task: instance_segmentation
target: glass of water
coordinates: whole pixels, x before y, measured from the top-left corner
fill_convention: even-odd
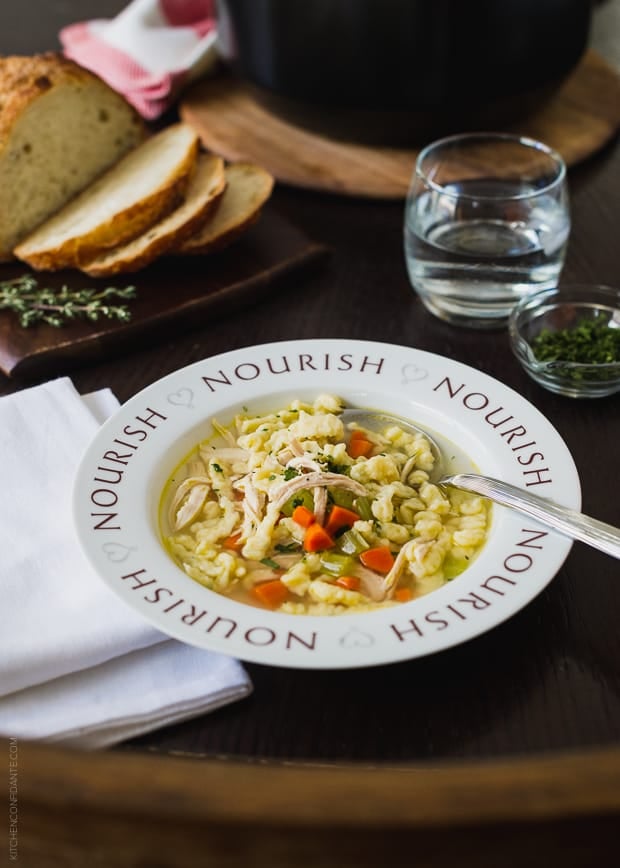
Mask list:
[[[419,154],[407,197],[404,226],[406,263],[411,283],[427,309],[440,318],[454,324],[482,328],[504,326],[515,304],[524,296],[536,290],[556,286],[563,266],[570,229],[570,216],[565,164],[559,154],[544,144],[525,137],[499,133],[467,133],[446,138],[429,144]]]

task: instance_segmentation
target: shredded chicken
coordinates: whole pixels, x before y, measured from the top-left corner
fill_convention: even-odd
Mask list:
[[[322,466],[314,459],[306,453],[303,455],[292,458],[286,462],[286,467],[290,467],[299,470],[307,470],[311,471],[322,472]]]
[[[290,448],[295,456],[300,457],[304,456],[304,450],[303,448],[297,439],[293,437],[289,443]]]
[[[220,435],[231,447],[238,448],[235,436],[229,429],[219,423],[216,419],[212,419],[212,426],[216,433]]]
[[[292,438],[289,445],[282,449],[276,456],[278,461],[282,465],[287,466],[292,459],[297,458],[301,458],[309,454],[305,452],[298,439]]]
[[[169,518],[172,529],[177,531],[188,525],[200,512],[210,490],[210,480],[203,476],[190,476],[182,482],[177,490],[170,506]]]
[[[314,500],[314,509],[315,519],[318,524],[324,524],[327,508],[328,500],[327,489],[324,487],[319,487],[315,489]]]
[[[255,584],[273,579],[275,567],[271,567],[267,564],[261,561],[247,561],[248,570],[247,579]],[[288,570],[297,563],[301,561],[303,556],[301,552],[286,554],[277,554],[270,558],[276,564],[279,569]]]
[[[383,576],[365,567],[361,564],[357,564],[353,571],[353,575],[360,579],[360,592],[374,601],[379,602],[383,601],[386,597],[386,593]]]
[[[188,463],[188,475],[193,477],[204,476],[206,475],[206,467],[203,461],[197,457],[193,457]]]
[[[407,461],[403,467],[400,476],[400,481],[405,485],[410,473],[416,466],[417,456],[411,456]]]
[[[279,509],[292,495],[301,490],[323,486],[339,487],[349,490],[358,495],[365,496],[367,492],[364,486],[344,475],[327,472],[310,472],[283,483],[274,491],[274,498],[270,504],[270,508]]]
[[[258,491],[253,482],[251,476],[245,476],[245,494],[244,507],[247,506],[248,511],[255,517],[257,521],[261,520],[264,509],[265,497],[264,493]]]
[[[418,541],[414,539],[402,546],[390,570],[384,577],[383,582],[384,597],[391,598],[402,573],[406,566],[408,559],[408,554]]]

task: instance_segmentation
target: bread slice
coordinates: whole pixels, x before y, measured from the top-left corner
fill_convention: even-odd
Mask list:
[[[58,54],[50,53],[31,57],[13,56],[0,58],[0,262],[13,259],[12,250],[27,235],[146,137],[146,126],[136,111],[118,94],[96,76]]]
[[[225,167],[226,189],[217,210],[198,232],[174,247],[174,254],[189,255],[203,254],[221,249],[231,243],[251,225],[258,217],[262,207],[272,193],[274,178],[263,168],[248,163],[236,163]]]
[[[104,252],[136,237],[176,207],[182,200],[198,155],[199,139],[188,124],[178,123],[164,129],[141,144],[31,234],[14,249],[15,255],[37,270],[56,270],[66,267],[78,267]]]
[[[197,168],[193,174],[183,203],[173,211],[136,238],[124,245],[114,248],[82,266],[82,270],[91,276],[98,277],[113,275],[118,273],[133,272],[145,267],[172,247],[192,235],[203,225],[217,205],[224,192],[226,185],[223,160],[218,156],[199,155]]]

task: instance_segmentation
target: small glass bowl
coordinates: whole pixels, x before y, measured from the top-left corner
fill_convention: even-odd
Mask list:
[[[512,351],[530,377],[552,392],[570,397],[604,397],[620,391],[620,361],[605,363],[580,363],[569,361],[541,361],[536,358],[531,346],[532,341],[544,330],[555,332],[575,327],[586,320],[595,320],[611,327],[620,329],[620,290],[603,286],[586,286],[575,285],[539,291],[522,299],[514,308],[509,319],[508,328]]]

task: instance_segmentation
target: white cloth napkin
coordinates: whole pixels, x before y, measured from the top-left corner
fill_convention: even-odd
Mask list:
[[[253,688],[239,661],[172,641],[151,627],[114,595],[95,574],[80,549],[71,522],[71,494],[73,478],[80,457],[103,419],[119,405],[109,389],[81,398],[68,378],[61,378],[0,399],[0,671],[0,734],[54,740],[86,747],[101,747],[166,724],[201,714],[249,694]]]
[[[99,19],[73,24],[61,30],[59,37],[65,55],[98,75],[121,94],[148,120],[155,119],[171,106],[183,88],[191,81],[208,72],[217,62],[214,0],[133,0],[120,14],[112,19]]]

